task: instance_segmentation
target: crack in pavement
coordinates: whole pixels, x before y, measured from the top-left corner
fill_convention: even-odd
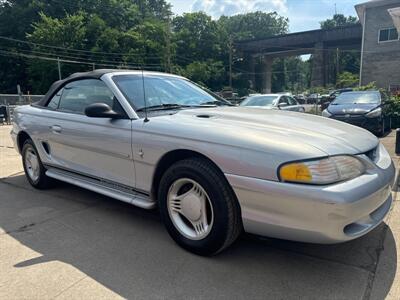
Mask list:
[[[382,231],[382,235],[379,241],[379,245],[375,250],[377,258],[373,269],[369,274],[366,289],[364,293],[363,300],[369,300],[371,296],[373,285],[375,278],[381,255],[384,249],[384,243],[389,226],[385,226],[385,227]],[[390,219],[390,215],[388,219],[389,220]]]
[[[368,278],[367,286],[363,297],[363,300],[370,300],[373,287],[373,286],[376,276],[377,268],[378,268],[381,255],[384,249],[384,244],[389,226],[390,225],[387,225],[383,230],[381,238],[379,242],[379,246],[375,249],[377,257],[376,263],[373,270],[372,271],[369,275]],[[387,220],[387,224],[390,222],[393,212],[394,205],[396,205],[398,195],[399,185],[400,175],[399,177],[400,171],[399,166],[400,162],[398,162],[397,165],[397,170],[396,179],[394,183],[395,187],[393,190],[394,195],[393,196],[394,200],[393,201],[392,207],[388,215]]]
[[[64,289],[59,293],[52,298],[52,299],[56,299],[65,292],[67,291],[79,283],[86,278],[88,278],[87,274],[86,276],[85,274],[83,277],[72,284],[68,287]]]

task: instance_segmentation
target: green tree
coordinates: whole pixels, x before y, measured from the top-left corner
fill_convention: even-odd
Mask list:
[[[225,74],[225,70],[223,65],[221,61],[208,60],[204,62],[200,62],[196,61],[187,65],[182,74],[183,76],[187,77],[196,82],[204,86],[208,86],[208,87],[212,86],[215,88],[221,89]]]
[[[30,90],[39,93],[44,93],[47,89],[50,82],[58,78],[57,63],[50,61],[45,61],[26,57],[27,54],[61,58],[91,62],[92,61],[103,63],[105,67],[118,66],[140,66],[145,65],[149,68],[158,69],[165,69],[166,53],[174,50],[173,44],[170,51],[166,51],[166,41],[168,29],[167,23],[171,15],[170,6],[165,0],[72,0],[67,1],[57,0],[8,0],[0,2],[0,35],[21,40],[27,39],[31,42],[44,44],[49,46],[62,47],[66,49],[52,48],[15,42],[10,40],[1,40],[0,49],[0,92],[15,92],[16,84],[21,84],[24,90]],[[92,69],[91,65],[62,64],[63,75],[67,75],[71,72]],[[85,50],[89,52],[70,51],[69,48]],[[126,53],[126,55],[112,55],[111,52]],[[96,52],[105,52],[100,54]]]
[[[181,16],[178,16],[173,19],[174,40],[176,44],[176,58],[180,64],[187,64],[195,60],[200,61],[204,61],[208,59],[215,58],[219,56],[221,49],[219,38],[219,34],[217,22],[211,19],[211,17],[202,12],[197,12],[195,13],[186,13]]]
[[[351,72],[344,72],[340,74],[339,73],[337,80],[336,87],[338,88],[342,88],[353,87],[357,86],[359,82],[359,78],[358,75],[350,73]]]
[[[230,36],[233,40],[237,41],[249,39],[258,39],[267,38],[274,35],[283,34],[287,33],[288,29],[288,19],[278,15],[276,12],[266,13],[258,11],[245,14],[240,14],[232,16],[221,16],[218,22],[225,32],[226,35]]]
[[[349,25],[356,24],[358,23],[358,19],[356,17],[350,16],[347,17],[342,14],[336,14],[330,19],[328,19],[324,21],[320,22],[321,28],[322,29],[331,29],[337,27]]]

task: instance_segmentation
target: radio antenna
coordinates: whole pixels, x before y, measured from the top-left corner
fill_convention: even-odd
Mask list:
[[[149,122],[147,108],[146,94],[145,89],[145,82],[144,75],[143,64],[141,68],[142,82],[143,94],[144,100],[144,104],[145,108],[144,106],[145,117],[144,122]]]

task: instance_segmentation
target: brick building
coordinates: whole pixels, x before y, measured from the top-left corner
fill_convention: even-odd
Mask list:
[[[375,81],[378,87],[389,89],[393,91],[400,90],[400,41],[399,36],[400,28],[400,0],[372,0],[355,6],[358,16],[363,28],[361,54],[360,77],[360,83],[363,85]]]

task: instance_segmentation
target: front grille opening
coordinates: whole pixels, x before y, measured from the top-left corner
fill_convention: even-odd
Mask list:
[[[356,236],[361,234],[372,227],[374,227],[382,221],[390,209],[392,202],[392,198],[389,193],[388,199],[377,208],[368,215],[367,215],[353,223],[346,225],[343,230],[346,235],[351,236]]]
[[[357,235],[369,227],[364,224],[352,223],[344,227],[344,233],[349,236],[353,236]]]

